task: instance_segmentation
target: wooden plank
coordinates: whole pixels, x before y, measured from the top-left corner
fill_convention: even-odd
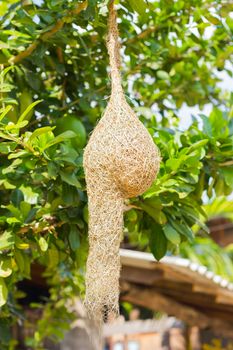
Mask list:
[[[188,286],[188,285],[192,286],[192,291],[194,295],[194,299],[196,293],[197,297],[201,295],[206,295],[211,297],[211,299],[215,298],[217,303],[222,304],[233,305],[233,292],[223,288],[217,285],[212,285],[213,282],[209,283],[204,283],[199,281],[193,280],[193,283],[187,281],[187,279],[178,276],[176,280],[176,275],[172,273],[165,272],[164,277],[160,286],[163,286],[163,281],[171,282],[170,287],[170,289],[175,290],[180,289],[177,287],[181,284]],[[181,290],[182,295],[184,291],[185,290]],[[208,301],[210,299],[207,299],[207,303]]]
[[[209,279],[204,275],[200,274],[198,271],[194,271],[189,268],[191,267],[184,267],[173,265],[167,264],[165,268],[169,271],[172,271],[177,273],[178,279],[186,280],[187,282],[191,282],[192,280],[192,283],[199,284],[205,286],[207,287],[205,288],[212,288],[216,289],[221,288],[218,284],[214,283],[215,282],[211,279]]]
[[[142,306],[155,311],[160,311],[164,312],[169,315],[172,315],[182,320],[191,326],[197,326],[202,329],[209,327],[222,334],[228,336],[233,334],[232,329],[232,325],[228,323],[214,318],[210,318],[202,312],[199,311],[191,307],[177,302],[170,298],[159,293],[152,288],[145,288],[135,285],[130,284],[127,288],[128,288],[128,292],[124,294],[121,298],[122,300],[130,302],[134,304]]]
[[[171,290],[185,294],[187,293],[190,294],[192,293],[192,287],[193,287],[191,283],[183,282],[178,282],[174,283],[174,282],[164,278],[160,280],[162,281],[155,282],[154,285],[155,288],[160,288],[166,291],[167,290]]]
[[[159,270],[153,271],[143,268],[136,268],[129,266],[125,266],[122,268],[121,275],[121,280],[136,283],[152,286],[155,282],[161,281],[163,277],[164,274],[162,270]]]
[[[200,328],[204,328],[209,325],[209,321],[207,317],[199,312],[197,312],[193,309],[191,307],[187,307],[177,302],[170,298],[159,293],[153,289],[147,289],[134,285],[130,285],[128,291],[125,295],[123,295],[121,299],[125,301],[131,302],[134,304],[142,306],[151,309],[155,311],[162,311],[169,315],[173,315],[182,320],[183,320],[192,326],[199,324]]]
[[[213,305],[215,302],[216,296],[212,295],[209,295],[205,293],[193,293],[192,291],[188,292],[181,291],[183,290],[181,289],[164,288],[159,284],[154,286],[154,289],[159,293],[161,293],[176,300],[183,302],[186,302],[197,305],[209,304]]]
[[[199,288],[205,293],[205,290],[212,292],[206,294],[213,294],[213,291],[220,293],[226,290],[219,285],[214,282],[211,278],[208,279],[205,275],[197,272],[202,268],[196,264],[188,263],[185,266],[177,265],[170,263],[168,259],[163,262],[159,263],[153,260],[149,253],[134,252],[130,255],[128,251],[121,250],[122,255],[121,257],[123,269],[128,266],[134,267],[135,269],[144,267],[143,268],[156,271],[157,270],[163,270],[165,275],[165,279],[170,280],[176,282],[180,282],[194,284],[200,286]],[[233,303],[233,292],[231,298]]]
[[[228,310],[220,310],[206,307],[204,304],[203,307],[196,307],[197,310],[204,313],[210,317],[214,317],[214,318],[228,322],[233,325],[233,315],[233,310],[231,309],[227,311]],[[232,330],[233,328],[233,326],[232,325]]]
[[[231,292],[229,292],[230,296],[229,297],[228,293],[219,293],[218,291],[218,294],[216,298],[216,302],[220,304],[224,304],[233,306],[233,300],[232,295],[233,293]]]
[[[184,304],[195,308],[195,309],[199,309],[197,310],[202,311],[207,314],[217,312],[215,313],[219,313],[219,315],[225,315],[229,314],[231,315],[230,319],[232,319],[233,317],[233,307],[228,305],[218,304],[214,302],[213,303],[209,302],[207,305],[207,303],[203,303],[205,304],[199,302],[186,300],[176,298],[178,299],[175,299],[179,302],[184,303]]]
[[[232,310],[227,311],[214,309],[207,307],[209,306],[205,307],[203,304],[203,307],[197,307],[196,310],[197,310],[204,313],[202,314],[208,315],[208,317],[212,317],[229,323],[232,324],[232,334],[233,332],[233,314]]]
[[[169,267],[164,265],[163,265],[159,268],[164,271],[164,278],[167,280],[175,282],[179,282],[183,283],[192,284],[193,282],[193,280],[188,277],[175,269]]]
[[[162,279],[160,282],[155,284],[154,287],[159,293],[162,293],[168,296],[176,299],[177,301],[186,303],[197,306],[203,307],[204,305],[213,309],[225,311],[231,311],[233,314],[233,306],[231,302],[231,298],[227,295],[229,291],[225,291],[219,296],[214,293],[210,291],[202,291],[200,287],[199,291],[194,291],[190,288],[188,284],[178,283],[174,284],[173,282],[166,281]],[[226,295],[224,294],[226,292]]]
[[[215,288],[211,287],[208,285],[198,284],[197,283],[193,284],[192,292],[193,291],[195,293],[200,293],[205,294],[212,295],[216,297],[218,291]]]
[[[150,278],[155,282],[156,288],[158,284],[163,285],[163,281],[174,283],[173,285],[170,285],[170,289],[178,292],[179,288],[179,284],[183,284],[187,286],[187,290],[192,284],[192,298],[204,302],[204,301],[214,303],[216,298],[216,301],[219,304],[233,305],[233,292],[222,286],[216,282],[221,282],[221,278],[215,275],[215,281],[213,280],[214,274],[209,271],[204,267],[194,263],[191,263],[189,260],[176,257],[165,257],[159,263],[155,261],[153,256],[147,253],[132,251],[121,249],[121,258],[123,266],[122,272],[126,281],[135,282],[148,285]],[[134,267],[136,271],[139,268],[153,272],[158,276],[157,271],[163,271],[163,279],[159,279],[158,277],[154,278],[149,273],[147,274],[148,278],[141,275],[141,281],[139,274],[137,280],[133,281],[133,277],[127,276],[123,269],[130,267],[132,272]],[[181,290],[182,295],[185,290]]]

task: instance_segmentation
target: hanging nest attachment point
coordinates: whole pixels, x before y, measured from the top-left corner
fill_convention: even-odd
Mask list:
[[[125,199],[137,196],[147,190],[155,179],[159,168],[160,158],[159,152],[147,130],[137,117],[127,102],[121,85],[120,66],[120,47],[118,39],[119,35],[117,25],[116,12],[112,1],[109,7],[109,16],[107,45],[110,62],[111,73],[111,96],[104,114],[91,136],[84,153],[84,167],[87,186],[89,213],[89,254],[87,262],[86,279],[86,291],[85,304],[90,317],[99,322],[110,313],[118,314],[120,265],[119,249],[123,230],[123,208]]]

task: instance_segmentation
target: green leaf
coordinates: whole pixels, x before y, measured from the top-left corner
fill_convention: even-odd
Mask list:
[[[16,241],[16,247],[21,250],[26,250],[30,248],[30,247],[29,243],[25,242],[22,240],[18,238]]]
[[[171,158],[166,161],[166,166],[172,170],[175,171],[180,167],[180,164],[182,160],[183,159]]]
[[[29,152],[28,154],[28,151],[22,150],[18,151],[17,151],[13,153],[9,154],[8,159],[14,159],[16,158],[28,156]]]
[[[68,139],[75,137],[77,135],[72,131],[65,131],[65,132],[61,134],[56,137],[46,145],[43,149],[45,150],[50,147],[54,145],[62,142]]]
[[[167,239],[171,242],[176,245],[180,244],[180,236],[177,232],[170,224],[166,224],[163,228],[163,230]]]
[[[8,154],[13,151],[14,151],[17,146],[17,143],[13,142],[1,142],[0,145],[0,153]],[[9,160],[11,155],[12,155],[11,153],[8,157]]]
[[[213,135],[211,123],[210,124],[209,118],[202,114],[200,114],[200,116],[203,122],[203,128],[204,134],[205,132],[207,136],[212,137]]]
[[[15,172],[15,168],[19,167],[17,166],[21,164],[22,164],[22,159],[15,159],[8,167],[4,168],[3,167],[2,173],[5,175],[10,173],[14,173]]]
[[[30,273],[31,267],[31,259],[29,255],[24,251],[25,252],[21,252],[18,248],[15,252],[15,256],[17,264],[17,265],[19,268],[24,277],[30,279],[31,277],[31,271]],[[19,249],[24,249],[22,248],[21,248]]]
[[[216,17],[212,15],[208,14],[207,18],[212,24],[217,25],[221,25],[221,21]]]
[[[162,80],[169,80],[170,78],[169,74],[165,71],[163,70],[158,70],[156,73],[157,77]]]
[[[134,210],[128,210],[130,211],[126,212],[126,217],[128,221],[132,222],[136,222],[137,220],[137,212]],[[85,211],[84,212],[85,214]]]
[[[2,307],[5,303],[6,305],[8,294],[8,290],[6,286],[5,282],[3,278],[0,278],[0,307]]]
[[[0,236],[0,250],[3,250],[8,249],[14,245],[14,236],[12,232],[10,231],[6,231],[1,235]]]
[[[51,269],[52,269],[59,264],[59,253],[56,247],[54,246],[56,245],[52,245],[47,251],[48,255],[48,268]]]
[[[3,79],[4,77],[9,71],[14,69],[16,67],[12,65],[13,66],[6,67],[0,74],[0,79]]]
[[[137,12],[137,13],[143,17],[145,16],[146,4],[144,1],[145,0],[136,0],[138,1],[132,0],[128,0],[129,3],[133,10]]]
[[[193,151],[198,148],[205,146],[209,141],[208,139],[205,139],[198,141],[194,143],[194,144],[189,147],[188,151],[189,153]]]
[[[226,18],[226,23],[231,30],[232,32],[233,30],[233,20],[230,16]]]
[[[151,206],[144,203],[140,203],[140,207],[151,217],[158,223],[160,224],[164,224],[168,221],[167,220],[166,216],[163,211],[159,210],[156,208],[151,207]]]
[[[220,171],[222,175],[223,174],[226,184],[233,189],[233,167],[231,166],[230,166],[226,168],[222,168]]]
[[[190,227],[185,224],[179,223],[178,221],[174,221],[173,220],[172,225],[176,231],[180,233],[181,234],[187,238],[190,243],[192,243],[194,239],[194,235],[193,232]]]
[[[55,129],[55,125],[54,127],[46,126],[47,127],[42,127],[35,130],[32,134],[29,139],[29,143],[30,142],[35,138],[43,134],[45,134],[49,132],[50,132]]]
[[[0,262],[0,277],[5,278],[10,276],[12,272],[12,268],[11,259],[9,258],[5,258],[7,259],[2,259]]]
[[[4,97],[6,98],[0,99],[3,104],[11,105],[10,107],[12,108],[13,107],[12,104],[17,106],[18,104],[17,100],[14,99],[9,97]],[[1,111],[2,113],[2,108]]]
[[[12,191],[10,199],[11,199],[11,201],[15,207],[19,208],[20,202],[22,202],[24,200],[24,196],[22,191],[19,189],[14,189],[16,190]]]
[[[44,237],[40,237],[38,241],[40,249],[44,252],[47,251],[48,247],[48,244],[45,238]]]
[[[14,141],[14,140],[11,135],[6,134],[0,131],[0,137],[4,139]]]
[[[155,259],[159,261],[166,253],[167,249],[167,240],[165,236],[161,226],[159,225],[154,224],[152,227],[152,231],[150,235],[149,243],[150,249],[155,258]]]
[[[24,269],[24,257],[22,253],[19,249],[15,249],[14,258],[15,256],[16,263],[18,267],[19,271],[23,273]]]
[[[75,188],[80,188],[82,187],[80,183],[77,179],[77,176],[73,173],[74,172],[70,173],[64,171],[60,171],[60,175],[62,179],[62,180],[71,185],[77,187]]]
[[[20,116],[17,123],[18,124],[22,122],[30,111],[37,105],[41,102],[43,101],[41,100],[37,100],[39,101],[36,101],[30,104],[26,109]]]
[[[7,106],[4,110],[0,115],[0,121],[4,118],[7,113],[12,109],[12,106]]]
[[[20,204],[20,210],[24,220],[26,220],[29,213],[31,209],[31,205],[28,203],[24,201],[23,200]]]
[[[80,243],[79,230],[78,230],[76,225],[71,225],[70,227],[69,240],[70,246],[73,251],[75,251],[80,247]]]
[[[20,129],[25,127],[28,123],[28,121],[26,120],[20,122],[18,119],[18,122],[15,124],[11,122],[7,125],[5,126],[5,130],[9,131],[14,130]]]
[[[157,210],[162,210],[162,203],[159,197],[157,196],[152,196],[154,197],[146,198],[143,202],[147,205],[148,205],[153,208]]]
[[[14,215],[16,218],[20,218],[21,217],[21,213],[19,209],[14,206],[13,204],[10,204],[6,206],[3,205],[0,207],[5,208],[10,211],[10,213]]]
[[[24,200],[28,203],[32,204],[36,204],[38,201],[39,194],[38,193],[33,191],[32,187],[26,186],[27,184],[20,186],[20,190],[23,192],[24,196]]]

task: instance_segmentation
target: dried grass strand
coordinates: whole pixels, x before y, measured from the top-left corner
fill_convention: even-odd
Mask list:
[[[84,152],[84,168],[87,187],[89,214],[89,253],[86,271],[86,288],[85,305],[90,318],[100,323],[111,315],[119,313],[119,292],[120,262],[119,250],[123,229],[123,216],[124,200],[141,194],[150,187],[155,178],[159,168],[160,158],[159,152],[150,135],[126,101],[121,84],[120,67],[120,46],[116,12],[111,1],[109,12],[107,47],[110,61],[112,90],[110,99],[104,114],[92,134]]]

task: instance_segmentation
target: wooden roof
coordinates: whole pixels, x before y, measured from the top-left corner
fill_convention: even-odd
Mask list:
[[[157,311],[162,311],[169,315],[174,316],[184,321],[191,326],[197,325],[201,328],[211,328],[218,332],[233,336],[233,284],[210,271],[205,267],[179,257],[164,257],[160,262],[156,262],[152,254],[130,250],[121,249],[122,272],[121,277],[122,292],[121,299]]]

